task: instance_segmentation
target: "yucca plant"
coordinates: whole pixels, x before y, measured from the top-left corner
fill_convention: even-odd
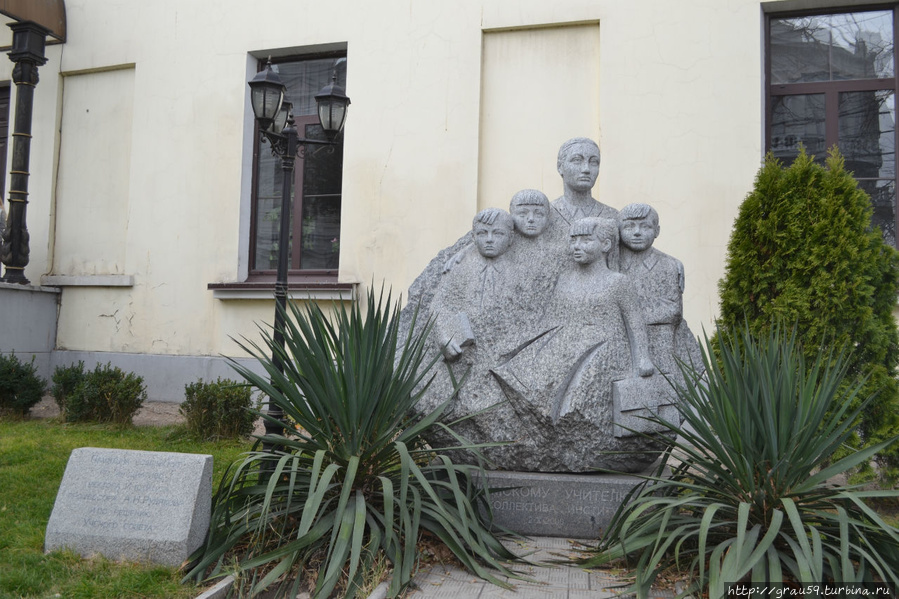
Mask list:
[[[188,577],[213,578],[226,574],[237,563],[251,597],[274,584],[278,593],[294,597],[304,584],[302,570],[318,571],[312,597],[356,596],[372,563],[386,556],[394,568],[388,594],[396,597],[410,582],[417,560],[417,545],[424,530],[432,532],[472,572],[496,584],[508,586],[498,575],[516,576],[503,562],[515,558],[490,530],[477,506],[480,492],[475,484],[476,467],[459,465],[425,445],[421,435],[435,424],[443,408],[419,420],[410,420],[411,410],[422,394],[432,364],[424,363],[426,328],[400,336],[399,308],[381,294],[369,293],[364,311],[356,302],[348,309],[339,304],[331,321],[314,302],[303,309],[290,302],[282,350],[268,330],[262,330],[264,343],[245,342],[244,346],[264,368],[263,376],[235,362],[233,368],[283,410],[287,427],[283,434],[260,437],[265,450],[253,450],[231,468],[214,497],[210,532]],[[275,351],[284,363],[283,374],[268,355]]]
[[[794,331],[775,326],[765,337],[755,338],[746,328],[718,336],[703,348],[704,371],[684,367],[684,385],[678,388],[684,427],[653,418],[681,435],[669,451],[669,474],[664,465],[635,488],[616,513],[593,555],[582,563],[592,567],[624,559],[637,572],[632,590],[644,598],[661,571],[676,570],[687,574],[691,583],[682,594],[704,591],[713,599],[726,596],[728,583],[745,582],[775,587],[797,583],[843,583],[881,581],[899,587],[899,530],[885,523],[865,500],[899,496],[899,491],[868,491],[829,483],[833,477],[871,459],[887,442],[871,446],[831,463],[832,458],[850,437],[867,402],[851,412],[849,408],[864,381],[842,386],[846,369],[845,355],[824,353],[812,363],[806,365]]]

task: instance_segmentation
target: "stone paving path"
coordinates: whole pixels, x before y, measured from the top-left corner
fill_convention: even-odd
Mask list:
[[[515,586],[514,590],[506,589],[484,581],[456,567],[438,564],[418,573],[413,579],[417,588],[408,593],[408,599],[599,599],[620,596],[625,579],[611,571],[586,571],[580,568],[565,565],[551,566],[523,565],[518,568],[534,582],[508,581]],[[533,562],[542,563],[567,557],[577,552],[577,542],[562,538],[534,537],[519,543],[507,541],[507,545],[518,554],[533,552],[528,559]],[[650,594],[653,599],[669,599],[675,596],[674,590],[659,589]]]

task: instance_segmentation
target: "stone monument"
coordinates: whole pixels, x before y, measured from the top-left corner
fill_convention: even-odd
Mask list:
[[[601,161],[598,146],[586,137],[566,141],[558,152],[557,165],[565,193],[552,203],[538,190],[523,190],[513,196],[508,213],[494,207],[476,214],[471,232],[437,255],[412,285],[403,317],[407,326],[416,307],[434,320],[429,352],[442,355],[434,379],[418,408],[424,414],[452,397],[443,421],[457,421],[453,429],[474,443],[502,443],[482,450],[494,469],[520,472],[585,473],[604,469],[626,472],[640,472],[654,462],[669,440],[663,428],[644,419],[655,414],[678,424],[679,415],[669,380],[678,379],[677,359],[696,361],[698,346],[682,317],[683,267],[679,261],[651,247],[660,230],[657,212],[644,203],[627,206],[621,213],[591,197]],[[436,447],[452,446],[454,438],[437,432],[430,441]]]
[[[45,551],[69,548],[86,557],[100,553],[108,558],[180,566],[202,543],[209,526],[211,507],[212,455],[92,448],[73,449],[67,465],[48,524],[45,539]]]
[[[508,212],[493,207],[475,215],[471,232],[437,254],[410,288],[401,323],[407,331],[418,309],[417,327],[429,318],[433,324],[428,351],[439,360],[431,383],[416,409],[423,415],[450,400],[442,420],[471,442],[487,445],[480,451],[488,461],[488,486],[496,489],[491,506],[500,524],[524,534],[564,534],[588,537],[598,533],[637,478],[595,474],[599,471],[640,472],[652,464],[674,436],[671,430],[645,419],[655,414],[677,425],[681,422],[672,385],[680,379],[678,360],[700,365],[698,344],[683,318],[684,269],[680,261],[652,247],[660,231],[658,212],[646,204],[628,204],[621,212],[594,199],[591,194],[599,173],[600,153],[596,143],[586,138],[575,138],[563,143],[556,158],[565,193],[551,203],[539,190],[527,189],[514,194]],[[454,436],[436,429],[428,440],[435,449],[457,445]],[[463,464],[474,460],[470,452],[448,452]]]

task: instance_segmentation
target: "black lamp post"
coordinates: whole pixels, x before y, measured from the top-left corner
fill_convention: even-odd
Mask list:
[[[12,50],[7,55],[15,64],[13,76],[17,91],[16,96],[10,177],[8,222],[0,240],[0,260],[6,268],[1,281],[12,283],[28,284],[29,280],[24,276],[24,270],[29,261],[29,234],[26,226],[30,149],[34,88],[38,82],[38,67],[46,63],[44,53],[46,37],[51,31],[29,20],[8,24],[13,32]]]
[[[290,231],[291,192],[295,162],[298,152],[308,144],[330,145],[344,125],[350,100],[346,95],[343,88],[336,83],[336,71],[331,82],[315,96],[321,126],[330,141],[312,140],[299,137],[293,119],[291,103],[285,101],[286,88],[277,73],[272,71],[270,62],[249,83],[251,90],[251,104],[262,135],[271,144],[273,153],[280,158],[283,177],[282,183],[277,275],[274,294],[276,302],[274,326],[274,341],[276,346],[273,350],[272,360],[279,372],[283,373],[284,330],[288,285],[287,277],[289,252],[287,248]],[[267,413],[280,422],[284,412],[269,400]],[[265,421],[265,434],[281,434],[284,426]]]

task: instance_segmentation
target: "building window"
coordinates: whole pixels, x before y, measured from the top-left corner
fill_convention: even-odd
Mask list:
[[[291,274],[300,274],[314,278],[336,279],[339,259],[343,142],[342,134],[333,146],[308,145],[301,153],[295,164],[289,248],[290,255],[289,266]],[[258,280],[273,277],[277,269],[278,241],[281,213],[281,193],[283,177],[280,159],[272,154],[270,146],[255,135],[250,258],[250,277]],[[336,70],[338,84],[346,85],[346,53],[330,54],[273,61],[273,66],[287,87],[287,99],[293,103],[294,120],[300,137],[325,140],[325,136],[318,122],[314,97],[331,79]],[[259,70],[265,66],[260,61]]]
[[[767,94],[766,147],[785,164],[790,164],[798,153],[800,144],[822,164],[829,148],[836,145],[845,159],[846,167],[870,196],[873,204],[873,224],[881,229],[887,242],[896,246],[896,91],[897,87],[895,61],[896,7],[887,9],[793,15],[767,14]]]

